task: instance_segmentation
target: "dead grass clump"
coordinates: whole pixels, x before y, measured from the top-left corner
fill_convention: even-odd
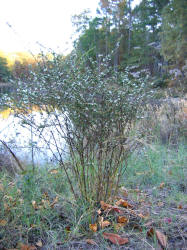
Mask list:
[[[174,98],[170,98],[158,102],[153,104],[148,104],[144,113],[143,119],[141,121],[138,125],[138,130],[146,136],[148,140],[155,141],[158,137],[162,144],[178,145],[179,141],[181,137],[187,137],[187,103],[186,99]]]

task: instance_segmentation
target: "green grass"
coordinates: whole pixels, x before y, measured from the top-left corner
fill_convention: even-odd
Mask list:
[[[187,158],[186,153],[186,149],[187,145],[181,143],[177,150],[173,148],[166,146],[158,144],[149,146],[142,148],[138,151],[134,152],[134,153],[129,160],[127,169],[124,175],[124,180],[125,186],[134,188],[136,186],[140,187],[140,188],[157,186],[163,182],[167,185],[171,185],[171,189],[180,189],[180,187],[187,185],[186,182],[187,177],[186,158]]]
[[[25,173],[14,178],[3,172],[0,173],[0,220],[4,220],[7,222],[5,226],[0,226],[0,249],[5,248],[15,248],[19,242],[27,244],[34,244],[41,239],[43,244],[55,246],[58,241],[65,246],[71,244],[74,239],[94,238],[99,239],[101,249],[107,249],[108,242],[102,238],[102,231],[99,231],[95,234],[89,230],[89,224],[95,223],[97,215],[96,213],[97,207],[92,207],[85,201],[81,200],[75,201],[67,183],[64,173],[59,168],[57,173],[53,174],[49,171],[49,165],[45,168],[40,168],[34,173],[30,170],[25,171]],[[129,194],[131,199],[139,205],[142,198],[150,202],[152,212],[151,217],[157,226],[162,225],[162,229],[169,235],[174,232],[173,225],[176,225],[179,217],[177,207],[180,203],[183,207],[187,202],[187,185],[186,181],[187,177],[186,160],[186,145],[182,142],[177,149],[167,146],[156,144],[142,148],[133,153],[128,162],[127,168],[122,179],[121,185],[129,190]],[[143,220],[140,224],[143,228],[143,232],[135,232],[130,229],[125,229],[125,233],[129,233],[130,237],[134,237],[131,243],[134,248],[140,238],[144,237],[145,242],[142,241],[142,249],[146,249],[151,243],[153,247],[157,245],[157,241],[151,241],[146,239],[146,230]],[[140,194],[132,191],[137,188],[146,192],[150,191],[150,195],[145,197],[144,192]],[[172,224],[168,224],[162,221],[167,217],[172,218]],[[170,211],[170,206],[175,203],[174,207],[177,212]],[[158,202],[163,202],[164,206],[158,207]],[[59,200],[52,206],[57,196]],[[164,183],[164,187],[160,188],[160,183]],[[36,208],[32,205],[35,200]],[[111,229],[108,232],[117,232]],[[122,228],[119,233],[124,233]]]

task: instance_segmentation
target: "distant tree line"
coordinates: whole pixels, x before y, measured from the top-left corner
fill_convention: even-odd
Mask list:
[[[124,69],[128,66],[136,66],[140,69],[148,69],[151,75],[157,75],[169,69],[176,68],[182,70],[187,60],[187,0],[142,0],[139,5],[132,9],[132,0],[100,0],[99,6],[97,10],[97,16],[92,19],[88,18],[88,12],[83,12],[82,14],[74,16],[73,21],[77,31],[80,35],[75,42],[75,48],[81,55],[85,54],[89,58],[91,58],[100,62],[100,56],[112,55],[113,59],[113,65],[116,70]]]
[[[67,58],[76,52],[77,57],[84,57],[85,65],[93,65],[92,61],[96,62],[98,66],[98,70],[102,72],[102,59],[108,56],[111,58],[111,65],[116,72],[128,69],[136,76],[136,72],[142,72],[143,75],[149,74],[156,77],[165,77],[170,70],[178,69],[184,78],[187,73],[187,0],[142,0],[133,10],[132,5],[133,0],[100,0],[95,17],[90,17],[87,10],[78,15],[73,16],[72,21],[76,29],[75,31],[77,39],[74,42],[74,49]],[[24,80],[28,80],[30,70],[37,67],[43,63],[28,56],[23,54],[20,55],[21,60],[16,60],[9,70],[5,59],[0,56],[0,81],[6,81],[10,76]],[[62,56],[63,60],[66,58]]]

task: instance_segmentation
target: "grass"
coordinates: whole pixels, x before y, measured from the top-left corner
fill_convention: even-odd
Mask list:
[[[158,247],[158,243],[156,239],[147,237],[147,232],[149,228],[145,225],[150,221],[151,226],[162,231],[168,238],[168,249],[183,249],[186,243],[184,231],[187,224],[186,217],[187,191],[187,185],[186,181],[187,177],[186,160],[186,145],[183,141],[176,148],[165,145],[158,144],[147,145],[133,153],[130,159],[122,180],[119,196],[123,198],[124,188],[128,193],[128,201],[132,203],[138,213],[143,213],[148,215],[146,219],[129,218],[129,225],[116,231],[113,226],[99,230],[94,234],[89,228],[89,224],[93,224],[97,218],[97,211],[99,207],[92,207],[85,201],[75,201],[69,189],[63,172],[59,169],[51,170],[50,166],[38,169],[34,175],[31,170],[27,170],[24,174],[14,177],[10,177],[7,173],[0,172],[0,249],[7,249],[14,248],[21,249],[20,244],[34,245],[38,247],[39,242],[48,249],[78,249],[79,247],[91,249],[106,249],[109,247],[116,250],[116,245],[111,245],[107,240],[103,239],[102,232],[106,231],[115,233],[124,234],[129,238],[129,246],[134,249],[152,249]],[[116,217],[112,215],[106,215],[105,219],[116,223]],[[85,242],[85,239],[92,239],[96,242],[97,246],[90,245]],[[133,227],[134,223],[139,226],[137,228]]]
[[[168,146],[157,144],[145,147],[140,149],[132,155],[129,161],[127,170],[125,174],[124,178],[126,178],[125,182],[128,187],[134,186],[134,182],[138,186],[142,188],[150,186],[158,185],[160,183],[164,182],[168,185],[172,185],[173,183],[177,186],[185,185],[185,181],[187,176],[186,161],[186,145],[182,143],[176,149]]]

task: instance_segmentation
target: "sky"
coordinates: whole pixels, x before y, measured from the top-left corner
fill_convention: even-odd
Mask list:
[[[72,50],[72,42],[71,37],[73,34],[73,28],[71,22],[72,15],[81,13],[85,9],[90,9],[93,16],[96,14],[96,9],[98,6],[99,0],[0,0],[0,50],[6,52],[29,51],[33,53],[37,53],[45,47],[61,53],[66,54]],[[135,0],[135,2],[139,2],[141,0]],[[43,48],[39,45],[45,46]]]

